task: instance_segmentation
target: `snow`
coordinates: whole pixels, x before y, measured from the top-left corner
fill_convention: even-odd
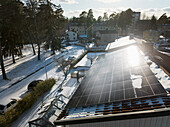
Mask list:
[[[54,98],[60,94],[62,94],[67,97],[70,97],[73,93],[77,87],[77,80],[75,79],[70,79],[70,75],[69,75],[67,80],[63,83],[64,76],[62,72],[58,72],[57,69],[56,63],[54,62],[52,63],[46,67],[48,78],[54,78],[59,81],[57,81],[57,82],[50,91],[51,92],[46,93],[43,98],[39,99],[39,101],[27,111],[23,114],[22,114],[18,120],[13,123],[13,126],[24,127],[22,126],[27,127],[30,120],[33,120],[40,117],[41,116],[37,113],[41,111],[42,101],[43,99],[43,104],[49,104],[51,100],[56,99]],[[27,86],[32,80],[39,79],[46,79],[45,68],[44,68],[22,81],[4,91],[0,93],[0,96],[2,96],[0,99],[0,103],[8,103],[8,101],[11,97],[16,96],[16,97],[21,96],[23,96],[27,90]],[[79,46],[69,46],[65,48],[69,51],[65,53],[61,53],[55,56],[57,58],[64,56],[66,58],[73,56],[77,58],[79,56],[84,52],[84,48]],[[44,59],[47,64],[48,62],[48,61],[52,59],[53,61],[53,56],[49,56],[51,57],[44,57],[47,59]],[[63,91],[60,93],[59,91],[58,93],[59,85],[62,84],[63,84]],[[55,119],[56,118],[50,117],[50,119],[51,121]],[[68,100],[64,100],[67,102],[68,102]]]
[[[42,57],[40,58],[43,60],[39,61],[38,61],[36,56],[31,56],[30,54],[30,58],[28,57],[24,57],[18,61],[17,60],[15,64],[12,64],[6,68],[7,76],[10,80],[2,80],[2,72],[0,75],[0,91],[2,91],[6,89],[11,86],[11,85],[19,80],[23,79],[24,78],[28,75],[44,66],[45,66],[44,59],[46,59],[46,64],[48,64],[53,61],[53,57],[47,52],[48,53],[41,53]],[[45,58],[49,57],[48,58],[48,59]]]
[[[170,77],[160,68],[159,67],[157,64],[150,60],[148,56],[145,56],[145,59],[147,63],[151,63],[150,68],[151,70],[157,78],[158,80],[162,85],[165,89],[170,90]]]
[[[126,108],[121,106],[123,106],[123,102],[115,102],[115,105],[113,101],[113,103],[107,104],[92,105],[85,107],[79,107],[68,109],[67,110],[67,115],[61,119],[64,120],[65,118],[65,120],[69,119],[80,118],[87,117],[96,116],[96,112],[97,113],[100,113],[97,116],[102,116],[105,110],[112,110],[114,107],[118,108],[119,106],[120,110],[122,108]],[[152,106],[154,105],[156,106],[158,104],[162,104],[162,106],[166,106],[163,104],[165,103],[162,98],[163,97],[155,97],[153,101],[153,98],[146,99],[148,98],[142,99],[140,101],[140,99],[135,102],[137,105],[141,105],[142,108],[143,105],[141,104],[147,104]],[[133,109],[134,108],[134,104],[131,103],[131,100],[127,101],[129,102],[126,101],[126,104],[131,107],[131,105]],[[107,106],[107,109],[106,108]]]
[[[162,85],[165,89],[170,90],[170,78],[163,70],[158,67],[159,66],[155,64],[157,63],[152,62],[152,65],[151,63],[150,68],[157,78]]]
[[[48,78],[52,77],[59,81],[57,81],[57,82],[49,92],[44,95],[43,100],[41,97],[32,107],[32,108],[27,111],[23,114],[21,116],[13,125],[13,126],[24,127],[22,126],[27,127],[28,125],[28,121],[33,120],[40,117],[41,116],[37,113],[44,109],[40,108],[42,104],[42,99],[45,106],[48,106],[51,101],[54,100],[57,95],[62,94],[67,97],[70,98],[78,86],[77,84],[77,80],[73,78],[70,78],[70,74],[65,82],[63,82],[64,76],[62,72],[58,72],[57,69],[56,63],[52,61],[54,61],[54,57],[56,58],[63,57],[66,59],[70,57],[76,57],[76,58],[83,53],[85,49],[83,47],[77,46],[72,46],[74,45],[66,47],[67,52],[62,53],[58,52],[57,51],[56,56],[52,56],[50,55],[51,51],[42,51],[41,54],[42,59],[41,61],[37,61],[37,56],[32,56],[32,50],[27,47],[28,50],[23,53],[27,56],[22,58],[18,59],[16,64],[9,63],[10,59],[5,59],[5,65],[7,68],[7,75],[10,79],[10,81],[8,81],[2,80],[2,74],[0,74],[0,92],[0,98],[0,104],[7,104],[10,100],[10,98],[15,98],[22,97],[25,93],[27,90],[27,86],[31,81],[39,79],[45,80],[46,79],[46,75],[45,73],[47,69],[47,74]],[[147,61],[152,62],[151,67],[150,65],[151,70],[155,73],[155,75],[166,89],[170,89],[170,79],[167,74],[162,71],[155,63],[146,58]],[[90,116],[94,116],[95,110],[96,109],[102,110],[104,109],[104,105],[96,105],[93,107],[88,107],[88,108],[81,111],[82,109],[73,109],[73,113],[72,114],[69,110],[70,115],[66,118],[80,117],[84,117],[88,114]],[[111,49],[127,45],[137,43],[133,40],[129,40],[129,35],[128,37],[124,37],[119,39],[112,43],[108,47],[108,49]],[[105,54],[105,52],[101,53],[88,53],[80,62],[76,64],[76,67],[81,66],[91,66],[91,61],[87,58],[94,57],[94,58],[100,55]],[[13,83],[27,76],[28,74],[33,72],[44,66],[49,63],[51,63],[49,65],[28,77],[22,81],[13,86],[9,88],[8,87]],[[132,75],[132,80],[139,83],[136,84],[138,85],[134,85],[136,89],[137,88],[141,87],[140,82],[142,76]],[[63,91],[59,92],[58,93],[58,88],[60,84],[63,84]],[[52,121],[56,120],[56,117],[50,117],[50,121]],[[56,114],[61,113],[58,111],[56,111]],[[161,104],[161,98],[160,100],[159,98],[160,102]],[[86,113],[89,112],[90,110],[90,113]],[[121,107],[121,102],[120,105]]]
[[[78,41],[71,41],[73,42],[69,42],[69,44],[75,44],[80,42]]]
[[[164,48],[170,50],[170,47],[166,47]]]
[[[90,48],[91,48],[96,44],[92,43],[91,43],[87,46]]]
[[[129,36],[125,36],[127,37],[123,37],[119,39],[115,40],[116,41],[111,43],[107,46],[106,50],[108,50],[120,47],[129,45],[134,44],[137,42],[133,39],[131,39],[130,41]]]
[[[77,79],[73,78],[71,78],[65,85],[63,88],[63,91],[60,93],[63,95],[68,98],[69,98],[72,93],[76,87],[77,85]]]
[[[82,66],[86,66],[90,67],[91,65],[91,61],[87,58],[95,58],[100,55],[106,54],[106,52],[98,52],[94,53],[86,53],[88,54],[84,56],[82,60],[81,58],[81,61],[78,62],[75,66],[75,67]]]
[[[134,88],[142,88],[142,76],[140,75],[131,75],[132,84]]]
[[[34,80],[40,79],[42,80],[46,79],[46,77],[45,73],[47,69],[47,72],[48,78],[53,77],[56,79],[58,79],[58,72],[56,72],[57,68],[56,69],[55,63],[53,63],[46,67],[47,68],[42,68],[43,67],[46,65],[44,64],[48,64],[53,61],[54,61],[54,56],[50,56],[51,52],[47,51],[48,52],[42,52],[41,55],[41,59],[43,60],[39,61],[37,60],[37,56],[32,56],[32,54],[28,55],[28,57],[24,57],[21,59],[19,59],[19,63],[17,60],[17,63],[13,65],[12,63],[7,69],[9,68],[9,72],[7,72],[7,75],[10,80],[3,80],[2,77],[2,73],[0,76],[0,96],[1,96],[0,100],[0,104],[7,104],[10,100],[10,98],[15,97],[19,97],[23,95],[27,90],[27,85]],[[61,53],[57,52],[55,57],[57,58],[63,56],[68,58],[70,56],[78,57],[83,51],[84,53],[84,48],[83,48],[79,46],[69,46],[68,48],[67,46],[68,52],[69,53]],[[34,72],[40,68],[42,69],[32,75],[28,77],[22,81],[11,87],[11,83],[12,84],[19,80],[24,78],[28,75]]]

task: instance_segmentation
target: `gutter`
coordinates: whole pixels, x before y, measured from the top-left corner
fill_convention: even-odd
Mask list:
[[[83,118],[70,119],[66,120],[57,120],[53,123],[56,125],[65,125],[78,124],[89,123],[98,122],[115,121],[120,120],[118,121],[122,120],[135,119],[144,118],[153,117],[166,116],[170,115],[170,108],[166,108],[162,109],[158,109],[143,111],[136,112],[124,113],[114,114],[103,116],[105,115],[99,116],[95,116]]]

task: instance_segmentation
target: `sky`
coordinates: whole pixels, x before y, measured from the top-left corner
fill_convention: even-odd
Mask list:
[[[119,12],[124,11],[129,8],[130,8],[134,11],[140,11],[141,13],[141,17],[142,19],[144,14],[150,17],[154,14],[158,19],[163,13],[166,13],[169,17],[170,15],[170,0],[51,0],[56,4],[60,4],[64,11],[64,16],[70,18],[74,16],[78,17],[79,15],[82,11],[87,11],[87,13],[89,9],[92,9],[94,14],[95,19],[96,18],[99,16],[103,16],[104,12],[107,12],[108,14],[109,15],[114,12]]]

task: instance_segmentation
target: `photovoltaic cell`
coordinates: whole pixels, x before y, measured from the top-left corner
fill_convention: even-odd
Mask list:
[[[130,47],[123,48],[119,50],[99,56],[96,61],[88,72],[75,93],[71,99],[66,107],[67,108],[89,105],[100,104],[112,102],[125,100],[144,97],[161,95],[163,94],[167,94],[165,90],[154,75],[147,64],[146,63],[143,56],[140,54],[139,49],[135,46],[128,46]],[[136,87],[136,80],[140,81],[140,86],[139,83]],[[139,77],[137,78],[133,78],[134,76]]]
[[[88,96],[82,96],[84,97],[80,97],[78,102],[77,105],[82,106],[86,105],[86,102],[88,98]]]
[[[109,101],[109,92],[105,92],[107,93],[103,93],[101,94],[100,103],[105,103]]]

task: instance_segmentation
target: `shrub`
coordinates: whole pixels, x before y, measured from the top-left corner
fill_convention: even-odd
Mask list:
[[[71,63],[71,67],[73,67],[75,65],[86,55],[88,51],[87,50],[81,54],[78,58]]]
[[[11,125],[22,113],[28,109],[35,103],[39,96],[43,95],[46,92],[52,88],[52,87],[56,82],[56,80],[52,78],[51,78],[49,79],[48,79],[39,83],[34,89],[33,91],[26,94],[24,96],[22,99],[18,101],[17,105],[8,111],[7,112],[6,111],[4,115],[0,115],[0,127],[7,127]]]

